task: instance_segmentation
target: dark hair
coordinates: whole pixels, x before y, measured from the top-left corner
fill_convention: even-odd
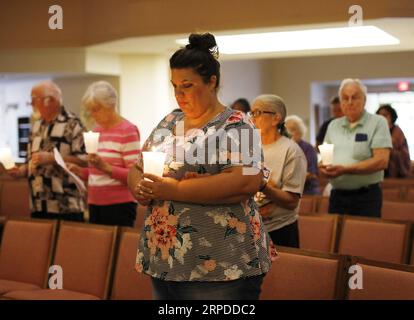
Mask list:
[[[291,137],[285,126],[285,122],[284,121],[280,123],[277,126],[277,128],[279,132],[281,135],[286,137],[291,138]]]
[[[240,98],[233,102],[233,103],[231,107],[233,108],[234,105],[237,104],[241,105],[242,109],[243,107],[243,112],[248,113],[251,109],[250,105],[247,99],[243,98]]]
[[[331,105],[335,105],[340,103],[340,98],[337,96],[336,96],[332,98],[330,102]]]
[[[205,83],[208,83],[213,75],[217,77],[216,88],[219,86],[220,78],[220,64],[217,59],[219,54],[217,44],[213,35],[209,33],[205,33],[203,34],[191,34],[189,37],[189,44],[175,52],[170,59],[170,69],[176,69],[191,68],[200,75]]]
[[[395,123],[398,117],[396,110],[389,104],[385,104],[380,106],[376,113],[377,115],[382,110],[386,110],[390,115],[391,116],[391,120],[392,124],[396,124]]]

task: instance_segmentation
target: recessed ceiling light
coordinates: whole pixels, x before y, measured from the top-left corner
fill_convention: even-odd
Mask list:
[[[372,46],[397,45],[401,42],[396,38],[375,26],[361,26],[357,27],[332,28],[290,31],[232,35],[216,36],[216,40],[221,54],[242,54],[255,53],[278,52],[310,50],[359,47]],[[175,41],[182,45],[187,45],[188,39],[179,39]]]

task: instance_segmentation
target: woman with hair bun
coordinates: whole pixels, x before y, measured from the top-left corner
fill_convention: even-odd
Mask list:
[[[142,173],[142,160],[131,170],[129,176],[130,189],[141,204],[148,205],[136,259],[136,271],[151,275],[154,299],[258,299],[264,274],[271,268],[271,242],[265,230],[253,196],[263,183],[264,171],[260,144],[253,145],[253,138],[248,141],[247,150],[259,152],[259,158],[249,162],[244,161],[240,137],[242,131],[253,137],[259,138],[250,120],[242,112],[232,110],[221,103],[217,96],[220,80],[220,68],[217,45],[213,34],[190,34],[188,45],[176,51],[170,59],[171,80],[177,102],[182,112],[172,112],[161,121],[144,144],[143,151],[156,150],[165,152],[167,156],[163,177]],[[216,145],[216,138],[225,143]]]

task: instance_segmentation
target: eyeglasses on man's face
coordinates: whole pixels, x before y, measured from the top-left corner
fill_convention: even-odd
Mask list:
[[[261,116],[263,114],[270,114],[274,115],[276,114],[275,112],[259,110],[256,110],[248,112],[248,114],[250,117],[255,118]]]
[[[50,98],[54,98],[51,96],[46,96],[42,97],[32,96],[31,99],[31,101],[26,104],[28,105],[32,105],[32,106],[38,101],[42,101],[42,103],[45,99]]]

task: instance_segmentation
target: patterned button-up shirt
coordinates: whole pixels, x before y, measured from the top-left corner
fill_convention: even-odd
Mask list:
[[[38,166],[34,169],[31,165],[31,160],[34,153],[42,151],[51,153],[56,147],[63,157],[68,156],[76,156],[85,160],[85,148],[83,138],[84,127],[79,119],[73,114],[69,112],[62,106],[60,114],[51,122],[46,122],[42,120],[36,121],[33,125],[29,141],[28,150],[29,183],[31,191],[31,196],[30,207],[32,212],[45,212],[55,214],[79,213],[84,211],[84,201],[73,180],[65,173],[63,169],[56,164]]]

